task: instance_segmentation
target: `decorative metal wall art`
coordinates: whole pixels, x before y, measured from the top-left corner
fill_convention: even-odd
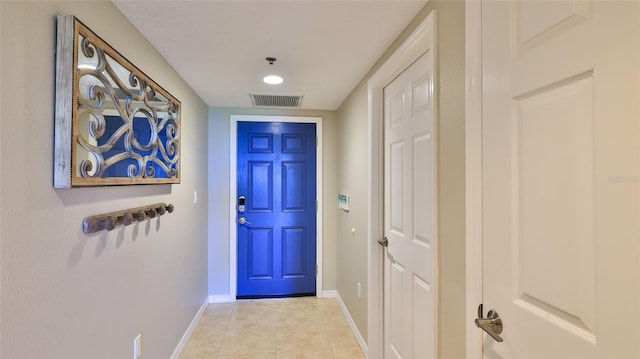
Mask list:
[[[57,17],[56,89],[54,188],[113,185],[180,183],[180,102],[136,67],[71,14]]]

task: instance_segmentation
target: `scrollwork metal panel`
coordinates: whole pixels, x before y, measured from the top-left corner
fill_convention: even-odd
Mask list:
[[[83,186],[167,183],[180,183],[180,102],[141,71],[73,16],[58,16],[58,36],[56,70],[56,119],[54,187],[59,188]]]

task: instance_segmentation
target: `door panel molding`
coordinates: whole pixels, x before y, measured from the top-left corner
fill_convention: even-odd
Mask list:
[[[316,262],[317,266],[316,291],[318,298],[323,296],[322,274],[323,270],[323,255],[322,251],[323,245],[322,198],[323,179],[322,134],[322,117],[274,116],[251,115],[230,115],[230,157],[229,172],[230,176],[229,189],[229,226],[230,230],[229,259],[229,299],[234,302],[237,294],[237,249],[238,245],[237,238],[237,212],[236,208],[237,192],[237,122],[271,122],[294,123],[314,123],[316,127],[317,144],[316,157],[316,197],[318,204],[316,215]],[[256,149],[267,151],[270,145],[266,139],[256,139]],[[290,144],[294,151],[296,143],[295,139],[291,139]]]

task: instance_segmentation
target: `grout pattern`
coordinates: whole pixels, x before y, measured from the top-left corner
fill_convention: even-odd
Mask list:
[[[291,299],[239,301],[233,303],[209,304],[182,353],[179,359],[361,359],[365,358],[357,341],[336,300],[332,298],[324,299],[308,297]]]

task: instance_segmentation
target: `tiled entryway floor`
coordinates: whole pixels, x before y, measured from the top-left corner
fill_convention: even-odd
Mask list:
[[[274,359],[304,358],[315,359],[352,359],[365,358],[355,337],[338,304],[336,299],[297,298],[293,299],[253,301],[241,301],[230,303],[209,305],[180,356],[181,359],[261,359],[265,358]]]

